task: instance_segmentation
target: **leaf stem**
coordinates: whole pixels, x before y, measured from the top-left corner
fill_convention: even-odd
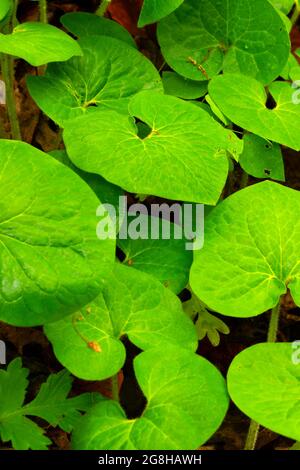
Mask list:
[[[40,21],[40,22],[44,24],[48,24],[48,15],[47,4],[47,0],[39,0]],[[43,66],[38,67],[38,75],[44,75],[46,71],[47,67],[47,65],[41,65]]]
[[[249,175],[243,170],[242,176],[241,178],[240,189],[243,189],[247,187],[248,185],[249,179]]]
[[[18,24],[19,23],[17,19],[17,13],[19,0],[15,0],[13,3],[13,6],[11,20],[11,26],[13,30]]]
[[[246,443],[244,449],[245,450],[254,450],[257,441],[259,429],[259,424],[253,420],[251,420],[247,436]]]
[[[291,22],[293,26],[296,24],[300,15],[300,9],[299,0],[296,0],[295,5],[295,7],[293,13],[291,17]]]
[[[235,183],[235,175],[234,171],[230,171],[229,170],[228,175],[226,186],[222,194],[221,193],[220,201],[231,195],[234,191]]]
[[[40,19],[41,22],[46,24],[48,23],[47,10],[47,0],[39,0]]]
[[[3,79],[5,83],[6,91],[6,106],[11,128],[11,135],[14,140],[22,140],[20,128],[17,114],[16,107],[14,88],[14,62],[13,57],[6,54],[1,54],[1,67]]]
[[[279,301],[277,305],[272,309],[268,332],[267,341],[272,343],[276,342],[278,330],[279,320],[280,315],[281,301]],[[260,425],[253,420],[251,420],[247,436],[245,445],[244,450],[254,450],[257,441],[259,429]]]
[[[111,0],[102,0],[101,3],[96,12],[96,15],[100,16],[104,16],[110,4]]]
[[[5,91],[6,107],[8,116],[10,123],[11,137],[15,140],[22,140],[22,138],[19,123],[16,109],[16,105],[14,89],[14,60],[13,56],[5,54],[0,54],[0,58],[2,77],[5,84]],[[18,0],[14,0],[12,3],[11,15],[8,23],[4,26],[3,31],[4,34],[9,34],[18,23],[17,16]]]
[[[280,312],[281,302],[279,302],[272,310],[268,333],[267,341],[270,342],[276,342],[278,330]]]
[[[112,395],[112,399],[118,402],[119,402],[119,385],[118,374],[116,374],[111,377]]]

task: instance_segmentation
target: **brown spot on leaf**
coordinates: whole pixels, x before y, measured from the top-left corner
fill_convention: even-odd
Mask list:
[[[93,350],[93,351],[98,353],[102,352],[102,350],[98,342],[96,341],[92,341],[87,343],[88,347]]]

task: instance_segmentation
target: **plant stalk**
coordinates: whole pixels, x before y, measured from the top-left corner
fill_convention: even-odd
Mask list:
[[[281,302],[279,302],[277,306],[272,309],[271,318],[270,320],[268,333],[267,340],[269,342],[276,342],[278,330],[280,312]]]
[[[100,5],[97,10],[96,13],[98,16],[104,16],[111,2],[111,0],[102,0]]]
[[[17,13],[19,0],[15,0],[13,3],[13,7],[11,19],[11,28],[14,29],[18,24],[19,23],[17,19]]]
[[[247,187],[248,185],[249,180],[249,176],[243,169],[243,171],[240,184],[240,189],[243,189]]]
[[[47,12],[48,14],[47,4],[47,0],[39,0],[40,21],[40,22],[44,24],[48,24],[48,17]],[[47,67],[47,65],[43,65],[39,67],[38,68],[38,75],[44,75],[46,71]]]
[[[272,309],[267,338],[268,342],[272,343],[276,342],[278,331],[279,319],[280,315],[281,301]],[[253,420],[251,420],[247,436],[245,445],[244,450],[254,450],[256,445],[260,425]]]
[[[235,183],[235,174],[234,170],[228,172],[228,176],[225,188],[222,194],[221,193],[220,201],[231,195],[234,191]]]
[[[6,107],[8,116],[10,123],[11,133],[11,137],[15,140],[22,140],[20,128],[16,109],[16,105],[14,87],[14,57],[6,54],[0,54],[1,69],[3,81],[4,81],[5,85]],[[7,34],[11,33],[18,23],[17,16],[18,0],[14,0],[12,3],[12,9],[10,19],[3,29],[3,33]],[[4,131],[4,127],[2,125],[0,130]]]
[[[48,22],[47,11],[47,0],[39,0],[40,19],[41,22],[45,24],[49,23]]]
[[[296,24],[300,15],[300,9],[299,0],[296,0],[295,5],[295,7],[293,13],[291,17],[291,22],[293,26]]]
[[[115,374],[115,375],[111,377],[112,395],[112,399],[118,402],[119,402],[119,385],[118,374]]]
[[[14,88],[14,61],[12,57],[6,54],[1,54],[1,67],[3,79],[6,89],[6,106],[11,128],[11,135],[14,140],[22,140],[20,128],[17,114],[16,107]]]
[[[244,450],[254,450],[255,448],[258,436],[259,428],[259,424],[253,420],[251,420],[247,436],[245,445]]]

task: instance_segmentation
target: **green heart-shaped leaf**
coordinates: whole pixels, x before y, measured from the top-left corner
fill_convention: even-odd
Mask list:
[[[276,344],[262,343],[253,346],[243,351],[234,358],[228,373],[228,389],[231,397],[235,404],[248,416],[260,424],[275,432],[296,440],[300,440],[300,364],[294,364],[292,359],[293,353],[292,343],[280,343]]]
[[[103,278],[111,268],[114,258],[114,244],[113,240],[99,241],[96,236],[96,211],[100,202],[86,184],[74,173],[51,157],[24,143],[13,141],[0,140],[1,206],[0,237],[1,278],[0,305],[0,319],[8,323],[20,326],[37,325],[58,319],[81,307],[91,300],[99,293]]]
[[[277,11],[281,17],[285,25],[288,32],[288,34],[290,34],[293,27],[293,25],[291,19],[285,14],[280,10],[277,9]]]
[[[147,406],[140,418],[128,420],[121,406],[115,401],[107,400],[96,406],[80,420],[73,434],[72,445],[73,449],[88,450],[129,450],[187,450],[199,448],[219,427],[226,413],[228,405],[228,399],[224,379],[216,368],[205,359],[189,351],[168,344],[162,349],[155,349],[142,353],[134,359],[134,368],[138,382],[147,400]]]
[[[130,232],[130,225],[141,222],[146,228],[146,234],[142,233],[140,238],[134,239],[126,234],[125,238],[121,232],[122,239],[118,239],[117,243],[126,256],[124,263],[136,269],[147,273],[155,277],[175,293],[180,293],[186,286],[188,282],[190,267],[192,263],[192,252],[187,248],[186,243],[193,243],[187,240],[178,225],[173,224],[166,220],[156,217],[150,217],[140,214],[137,221],[135,217],[129,216],[128,225]],[[151,237],[151,231],[156,227],[158,227],[159,236]],[[176,231],[180,232],[177,239]]]
[[[213,115],[219,122],[223,123],[226,127],[230,125],[231,124],[216,105],[208,94],[205,97],[206,102],[208,103]]]
[[[72,57],[81,55],[81,50],[77,42],[61,30],[51,25],[35,22],[23,23],[14,28],[12,34],[0,34],[0,52],[16,56],[25,60],[33,66],[39,66],[51,62],[66,61]]]
[[[193,324],[186,316],[182,310],[180,302],[176,296],[158,281],[147,274],[138,271],[121,265],[116,265],[112,274],[105,284],[102,292],[93,302],[80,312],[60,321],[46,325],[45,332],[52,343],[58,360],[75,375],[86,380],[100,380],[110,377],[118,372],[124,364],[125,356],[125,348],[120,340],[125,334],[137,346],[142,349],[148,349],[152,347],[164,347],[168,342],[194,351],[197,346],[197,339]]]
[[[99,107],[115,109],[119,112],[128,113],[128,104],[131,97],[142,90],[151,89],[162,92],[162,85],[160,77],[157,71],[150,61],[139,52],[125,43],[111,37],[99,36],[89,36],[82,38],[79,42],[83,52],[83,57],[73,59],[63,64],[50,64],[45,76],[38,77],[30,76],[27,81],[30,93],[40,108],[52,119],[62,127],[67,120],[88,113],[94,113]]]
[[[8,14],[12,6],[12,0],[2,0],[0,6],[0,21],[4,20],[4,19]]]
[[[176,9],[182,4],[184,0],[144,0],[138,23],[138,27],[142,27],[148,24],[154,23],[173,12]]]
[[[244,150],[240,157],[239,162],[242,168],[249,174],[257,178],[269,178],[281,181],[285,181],[284,163],[280,146],[276,143],[267,141],[254,134],[245,134],[243,139],[244,143]]]
[[[100,176],[92,173],[88,173],[81,170],[76,167],[70,160],[65,150],[56,150],[49,153],[51,156],[68,167],[73,171],[79,175],[81,179],[87,183],[103,204],[110,204],[114,206],[117,211],[119,203],[119,197],[125,195],[121,188],[110,183]]]
[[[247,188],[231,196],[212,210],[205,220],[205,240],[203,249],[194,253],[194,261],[191,271],[190,283],[193,290],[203,302],[212,309],[225,315],[241,317],[255,316],[277,305],[280,296],[286,292],[288,286],[296,304],[300,306],[300,221],[299,217],[300,201],[300,193],[273,182],[266,181]]]
[[[93,113],[69,122],[63,134],[70,158],[76,166],[84,170],[100,174],[109,181],[122,187],[127,191],[142,194],[151,194],[171,199],[215,204],[218,200],[227,178],[228,162],[226,151],[230,149],[240,153],[242,142],[231,132],[221,126],[204,111],[190,104],[171,96],[165,96],[151,92],[142,92],[132,99],[129,106],[129,113],[147,124],[152,132],[145,138],[140,138],[133,119],[111,111]]]
[[[246,75],[251,76],[264,83],[269,83],[279,75],[287,62],[290,50],[290,44],[288,32],[284,22],[274,7],[266,0],[203,0],[187,0],[176,11],[159,23],[158,36],[163,55],[169,65],[178,73],[188,78],[196,80],[206,80],[213,77],[221,71],[234,73],[239,72]]]
[[[267,108],[267,102],[268,96],[264,88],[259,82],[254,79],[237,74],[227,74],[213,78],[209,85],[209,94],[224,114],[232,121],[239,126],[264,138],[287,146],[300,151],[300,135],[299,131],[300,111],[300,107],[292,97],[298,93],[289,83],[285,82],[275,82],[270,85],[269,91],[276,103],[272,109]]]
[[[77,12],[73,13],[70,13],[63,15],[60,21],[70,32],[80,38],[86,36],[95,35],[108,36],[123,41],[131,46],[136,47],[134,40],[128,31],[118,23],[112,20],[92,14],[83,12]]]
[[[280,75],[284,80],[288,81],[290,78],[290,73],[293,68],[298,67],[298,62],[294,54],[292,53],[290,53],[289,58],[286,64],[286,65]]]
[[[162,73],[162,77],[164,90],[167,95],[177,96],[177,97],[185,99],[195,99],[204,96],[207,92],[207,82],[202,82],[191,80],[181,76],[174,72],[168,71]]]
[[[295,2],[295,0],[270,0],[270,3],[274,5],[273,6],[281,11],[285,14],[289,14]]]

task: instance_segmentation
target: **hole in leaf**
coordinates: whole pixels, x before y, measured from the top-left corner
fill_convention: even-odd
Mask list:
[[[277,107],[277,103],[276,102],[271,94],[269,94],[266,104],[266,108],[271,110],[276,108]]]
[[[268,176],[272,175],[271,174],[271,170],[269,169],[264,169],[264,173]]]

